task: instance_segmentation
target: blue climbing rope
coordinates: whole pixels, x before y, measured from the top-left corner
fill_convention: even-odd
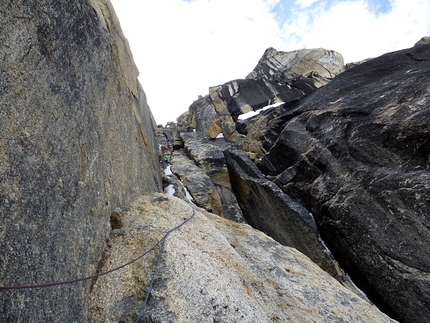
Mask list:
[[[150,284],[147,291],[144,301],[144,302],[140,310],[139,315],[135,322],[135,323],[139,323],[140,320],[144,312],[151,292],[154,282],[156,275],[158,271],[162,256],[165,243],[169,235],[173,232],[177,230],[189,221],[195,216],[195,212],[193,209],[193,214],[186,220],[176,227],[173,228],[166,233],[162,240],[162,243],[160,247],[160,251],[155,268],[152,275]]]

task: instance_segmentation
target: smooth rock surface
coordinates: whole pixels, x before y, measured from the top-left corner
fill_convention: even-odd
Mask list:
[[[126,208],[131,199],[140,194],[161,191],[161,176],[158,165],[158,149],[153,132],[154,124],[144,93],[137,81],[138,72],[133,62],[127,42],[122,33],[110,2],[82,0],[70,1],[0,1],[0,66],[0,286],[43,284],[87,276],[96,273],[98,261],[105,246],[105,239],[111,230],[110,215],[117,207]],[[0,292],[0,322],[87,322],[87,295],[91,282],[40,289]]]
[[[142,321],[155,323],[170,322],[184,323],[221,322],[369,322],[382,323],[395,322],[374,307],[346,289],[297,250],[280,245],[272,239],[247,225],[235,223],[196,208],[195,217],[178,230],[170,234],[166,242],[162,259]],[[169,198],[161,194],[143,196],[122,216],[124,223],[124,234],[112,236],[109,241],[110,247],[105,254],[102,271],[122,264],[140,255],[162,238],[163,234],[192,215],[194,211],[190,205],[176,198]],[[92,322],[132,322],[136,319],[143,302],[159,251],[155,252],[123,269],[98,279],[93,286],[90,298],[90,317]]]

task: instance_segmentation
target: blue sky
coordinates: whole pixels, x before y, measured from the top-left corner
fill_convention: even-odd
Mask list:
[[[111,0],[118,16],[124,33],[130,43],[134,58],[140,72],[139,79],[148,97],[148,101],[157,123],[173,121],[182,113],[188,110],[189,105],[200,95],[207,95],[209,86],[215,86],[237,78],[243,78],[253,69],[266,48],[273,47],[282,51],[320,47],[337,51],[343,55],[346,63],[378,56],[391,51],[411,47],[423,36],[430,36],[430,0],[162,0]]]

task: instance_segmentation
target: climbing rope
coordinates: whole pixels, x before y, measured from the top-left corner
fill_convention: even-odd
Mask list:
[[[148,299],[151,292],[156,275],[158,271],[159,265],[161,261],[162,256],[165,243],[165,242],[170,234],[174,231],[178,229],[190,220],[195,216],[195,212],[193,209],[193,214],[186,220],[178,226],[168,231],[165,235],[162,240],[162,245],[161,243],[160,252],[157,261],[156,266],[152,275],[151,281],[147,291],[146,296],[144,300],[144,302],[139,313],[139,315],[135,322],[135,323],[139,323],[140,320],[145,310]]]
[[[76,279],[50,283],[34,285],[7,286],[0,286],[0,290],[16,290],[29,289],[44,288],[62,285],[75,283],[94,279],[111,273],[119,270],[137,261],[145,256],[152,251],[161,243],[163,248],[165,241],[169,234],[178,229],[192,219],[195,215],[195,211],[193,209],[193,214],[179,225],[171,229],[155,244],[141,255],[138,257],[122,265],[110,270],[90,276]],[[159,261],[161,257],[161,251],[160,254]],[[151,283],[151,288],[152,286],[153,280]],[[146,299],[145,304],[146,306]],[[157,265],[158,268],[158,262]]]

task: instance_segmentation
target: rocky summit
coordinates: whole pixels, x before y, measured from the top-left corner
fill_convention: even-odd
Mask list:
[[[283,52],[269,47],[247,76],[212,87],[172,124],[156,126],[140,84],[131,53],[109,0],[31,1],[0,2],[0,51],[2,59],[0,72],[0,322],[336,322],[430,322],[430,86],[430,43],[424,36],[414,47],[345,66],[341,53],[321,48]]]

